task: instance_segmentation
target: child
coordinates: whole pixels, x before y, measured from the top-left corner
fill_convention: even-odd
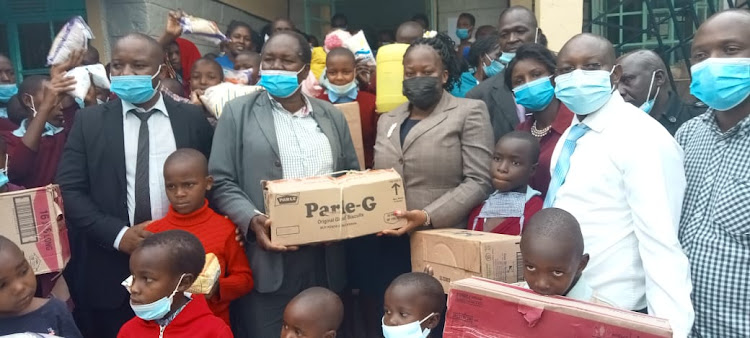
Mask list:
[[[390,285],[386,291],[384,299],[385,314],[382,321],[383,334],[385,338],[430,337],[430,332],[437,327],[446,306],[446,298],[441,284],[433,277],[427,274],[418,272],[412,272],[399,275]]]
[[[254,85],[258,82],[259,76],[259,72],[261,57],[259,53],[252,51],[243,51],[238,54],[235,60],[234,70],[252,70],[249,85]]]
[[[375,111],[375,95],[364,91],[360,91],[356,79],[355,58],[353,53],[348,48],[335,48],[328,53],[326,61],[326,68],[321,79],[321,86],[325,87],[325,92],[317,98],[336,104],[346,103],[355,101],[359,103],[364,151],[364,160],[366,168],[372,168],[373,164],[373,157],[377,125],[378,115]]]
[[[529,187],[528,182],[536,170],[540,149],[539,142],[528,132],[513,131],[501,137],[495,147],[491,169],[492,183],[495,190],[484,203],[474,209],[470,214],[468,224],[468,230],[481,231],[512,235],[520,235],[524,225],[524,221],[543,208],[543,201],[540,196],[540,192]]]
[[[589,260],[589,255],[584,253],[584,243],[579,223],[571,214],[561,209],[553,208],[548,208],[540,211],[531,217],[524,229],[520,244],[520,248],[525,267],[524,272],[524,282],[517,285],[529,288],[535,292],[544,295],[559,295],[578,300],[608,305],[612,303],[600,298],[588,284],[582,274]]]
[[[229,325],[229,308],[230,302],[250,292],[253,286],[252,274],[244,250],[235,239],[235,225],[226,218],[211,210],[205,197],[206,192],[211,189],[213,178],[208,175],[208,167],[206,157],[197,150],[186,148],[176,150],[166,160],[164,166],[164,179],[167,196],[171,205],[166,217],[148,225],[146,230],[156,233],[176,229],[185,230],[198,237],[207,253],[215,254],[220,264],[222,273],[212,291],[206,297],[210,310]]]
[[[205,264],[205,252],[198,238],[188,232],[180,230],[171,230],[152,235],[143,240],[130,257],[130,268],[132,275],[132,282],[126,287],[130,293],[130,304],[136,316],[123,325],[118,334],[119,338],[162,337],[233,337],[229,327],[220,319],[211,313],[202,295],[189,295],[184,292],[193,284]]]
[[[0,236],[0,335],[28,332],[50,334],[65,337],[83,337],[73,321],[72,316],[63,302],[54,298],[49,299],[33,297],[37,287],[36,278],[31,267],[20,248],[6,237]]]
[[[3,132],[2,137],[7,144],[7,151],[9,158],[9,176],[15,184],[31,188],[43,186],[53,183],[57,167],[67,136],[67,132],[63,132],[65,119],[60,106],[61,97],[75,85],[75,80],[71,77],[64,77],[64,71],[54,70],[50,71],[56,75],[51,79],[45,76],[37,75],[26,77],[20,87],[18,96],[25,109],[29,112],[30,118],[23,120],[18,128],[11,132]]]
[[[189,97],[190,103],[201,106],[203,107],[203,104],[199,97],[204,94],[206,89],[224,82],[224,74],[223,69],[220,64],[213,59],[203,57],[194,63],[191,71],[190,86],[192,91]],[[207,118],[214,128],[216,124],[216,117],[209,113],[204,107],[204,112]]]
[[[284,310],[281,334],[282,338],[302,337],[317,338],[335,338],[337,335],[337,331],[343,320],[344,314],[344,309],[343,304],[339,297],[330,290],[320,287],[313,287],[303,291],[291,300]]]

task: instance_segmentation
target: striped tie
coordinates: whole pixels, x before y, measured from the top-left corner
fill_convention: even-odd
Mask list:
[[[549,186],[544,203],[544,208],[552,207],[558,190],[564,184],[566,176],[570,167],[570,158],[576,147],[577,141],[591,128],[581,123],[580,123],[572,127],[565,141],[556,164]]]

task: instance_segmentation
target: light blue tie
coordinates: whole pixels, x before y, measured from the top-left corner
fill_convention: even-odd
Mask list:
[[[564,182],[570,167],[570,158],[576,147],[577,142],[590,128],[584,124],[580,123],[572,127],[565,141],[556,164],[549,186],[544,203],[544,208],[551,207],[554,203],[557,192]]]

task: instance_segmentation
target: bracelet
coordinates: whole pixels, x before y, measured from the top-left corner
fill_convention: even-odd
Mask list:
[[[423,225],[428,227],[432,225],[430,216],[429,215],[426,210],[422,210],[426,218],[426,220]]]

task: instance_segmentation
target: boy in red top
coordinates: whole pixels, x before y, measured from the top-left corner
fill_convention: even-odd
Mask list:
[[[184,230],[171,230],[152,235],[143,240],[130,257],[130,269],[132,276],[122,283],[130,293],[130,305],[136,315],[119,329],[118,338],[164,337],[219,338],[232,338],[233,334],[227,324],[210,312],[203,295],[192,295],[185,293],[195,281],[205,265],[205,252],[198,238]]]
[[[494,151],[491,169],[492,183],[496,191],[491,194],[487,200],[470,213],[468,224],[468,230],[481,231],[512,235],[520,235],[525,221],[529,219],[543,207],[543,201],[540,197],[541,193],[527,186],[537,167],[540,150],[539,141],[528,132],[514,131],[503,136],[497,143]]]
[[[364,162],[366,168],[372,168],[373,164],[373,156],[377,125],[378,115],[375,111],[375,95],[368,92],[360,91],[356,78],[355,59],[354,55],[348,48],[335,48],[328,53],[326,61],[326,68],[319,84],[325,88],[325,92],[316,98],[336,104],[355,102],[359,102],[364,152]]]
[[[184,148],[177,150],[166,159],[164,170],[166,193],[171,205],[165,218],[153,222],[147,226],[146,230],[156,233],[176,229],[188,231],[198,238],[207,252],[215,254],[221,267],[221,274],[212,291],[206,297],[210,310],[229,325],[229,308],[230,302],[250,292],[253,287],[252,273],[244,251],[235,238],[235,225],[226,218],[211,210],[205,197],[206,191],[210,190],[214,179],[208,175],[207,161],[203,154],[193,149]]]

